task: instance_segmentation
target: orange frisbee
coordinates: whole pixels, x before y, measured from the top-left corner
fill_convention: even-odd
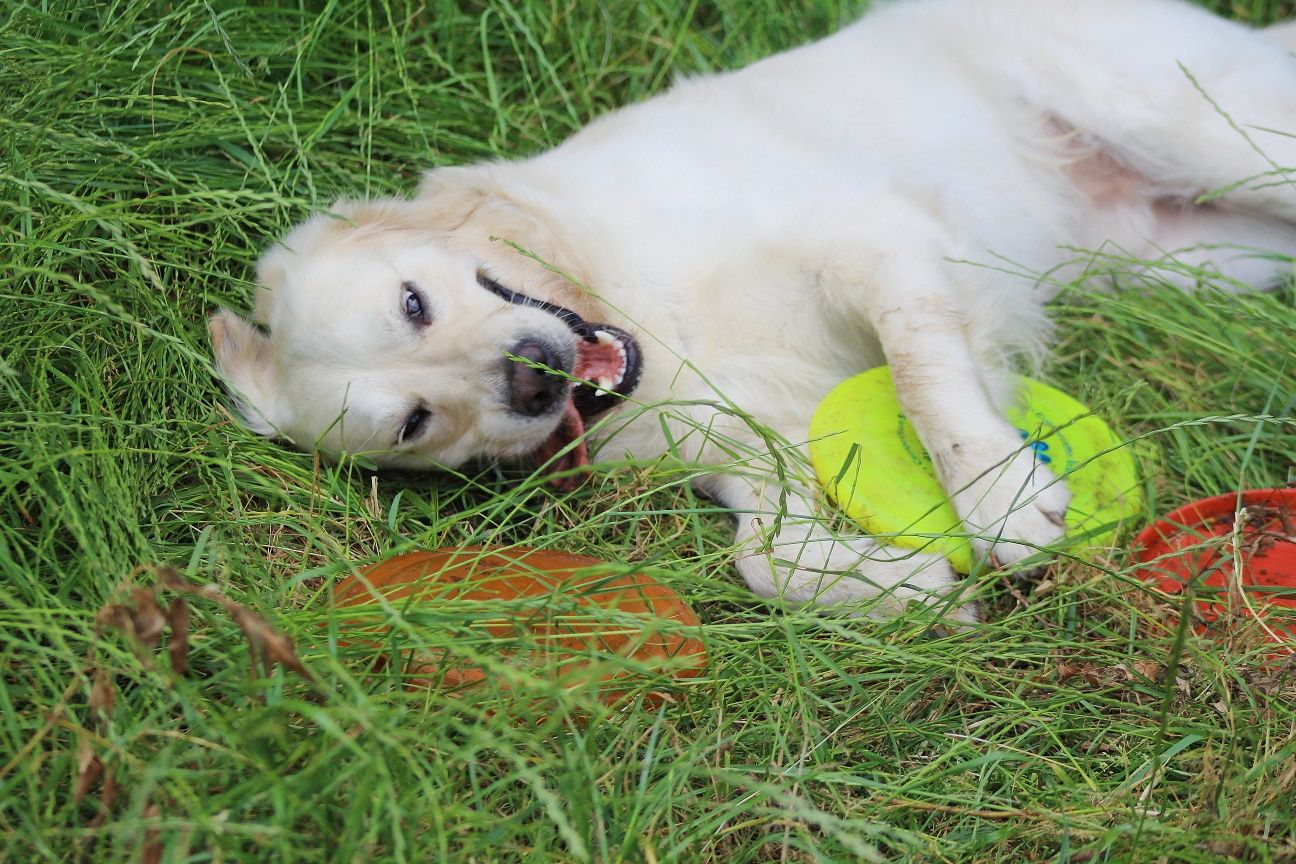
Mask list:
[[[638,679],[688,679],[700,674],[705,665],[705,647],[694,634],[700,620],[673,590],[649,576],[584,555],[522,547],[463,547],[406,553],[369,566],[341,581],[333,590],[334,607],[359,607],[382,599],[405,611],[421,611],[470,628],[475,637],[462,653],[453,646],[401,650],[406,687],[469,688],[486,680],[495,662],[525,669],[566,689],[591,688],[607,703],[619,701]],[[341,626],[372,634],[365,642],[390,644],[400,633],[370,622],[348,621]],[[650,705],[662,701],[663,693],[653,689],[647,694]],[[495,676],[510,688],[508,676]]]

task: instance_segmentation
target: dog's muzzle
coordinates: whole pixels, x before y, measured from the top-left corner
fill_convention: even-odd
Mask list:
[[[510,303],[540,309],[562,320],[578,339],[576,363],[572,375],[579,380],[572,393],[572,402],[583,419],[589,420],[616,406],[625,397],[633,392],[641,377],[642,361],[638,343],[630,333],[612,325],[587,322],[573,310],[508,289],[484,274],[478,274],[478,280],[483,287]]]

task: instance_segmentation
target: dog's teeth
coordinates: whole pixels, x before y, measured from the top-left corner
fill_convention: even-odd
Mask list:
[[[610,377],[603,376],[596,380],[597,385],[596,392],[600,395],[609,394],[618,382],[614,382]]]
[[[599,343],[605,345],[611,344],[616,345],[616,340],[612,333],[604,330],[596,330],[594,335]]]

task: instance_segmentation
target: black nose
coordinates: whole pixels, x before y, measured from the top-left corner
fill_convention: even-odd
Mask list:
[[[509,350],[510,357],[506,358],[509,403],[513,410],[525,416],[537,416],[547,412],[565,395],[568,387],[569,380],[549,370],[566,371],[556,353],[542,342],[526,340],[518,343]]]

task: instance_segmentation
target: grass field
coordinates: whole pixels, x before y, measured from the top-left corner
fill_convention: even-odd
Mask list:
[[[941,635],[918,613],[883,624],[844,619],[753,599],[728,566],[731,517],[687,491],[687,473],[668,465],[618,465],[567,496],[512,470],[461,476],[376,475],[361,464],[331,465],[256,438],[234,422],[208,356],[204,318],[219,305],[248,309],[252,261],[279,231],[338,195],[404,192],[428,166],[537,152],[606,110],[664,88],[675,74],[727,68],[830,31],[855,14],[855,3],[824,0],[305,2],[9,0],[0,16],[0,862],[1056,861],[1061,862],[1296,861],[1296,667],[1267,665],[1253,630],[1239,624],[1222,643],[1176,631],[1165,603],[1139,587],[1123,547],[1090,564],[1068,562],[1031,584],[991,577],[984,590],[990,620],[968,633]],[[392,610],[402,639],[485,657],[492,683],[466,698],[404,689],[392,673],[368,673],[364,647],[341,645],[325,614],[328,586],[358,563],[415,546],[520,542],[654,564],[700,614],[711,664],[658,709],[637,699],[611,710],[586,692],[548,693],[542,708],[519,706],[513,692],[545,683],[506,666],[461,609]],[[1259,296],[1192,295],[1132,278],[1115,295],[1070,288],[1055,305],[1062,341],[1044,377],[1099,410],[1139,446],[1149,516],[1201,495],[1296,480],[1296,313],[1290,288]],[[169,565],[253,610],[292,639],[315,684],[279,665],[256,676],[242,629],[216,601],[191,597],[187,675],[107,625],[96,640],[96,611],[157,579],[144,565]],[[1288,4],[1220,0],[1219,11],[1260,24],[1290,12]],[[136,630],[158,629],[155,611],[136,594]],[[289,660],[271,637],[269,659]]]

